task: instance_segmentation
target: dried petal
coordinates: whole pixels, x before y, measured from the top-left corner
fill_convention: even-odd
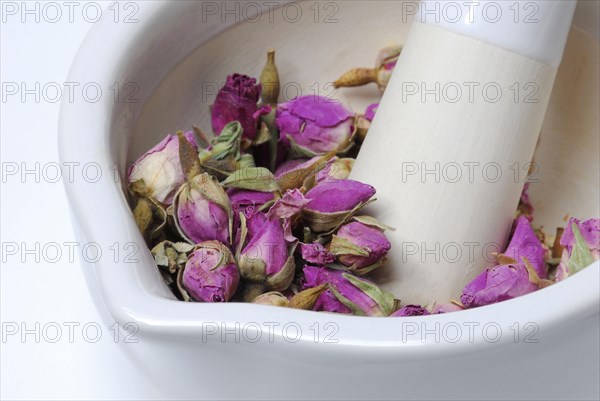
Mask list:
[[[190,296],[197,301],[206,302],[226,302],[231,298],[237,289],[239,282],[239,273],[232,254],[227,246],[217,241],[206,241],[196,245],[185,266],[183,273],[182,283]]]

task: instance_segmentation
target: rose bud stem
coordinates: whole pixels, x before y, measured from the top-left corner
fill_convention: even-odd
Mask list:
[[[378,70],[373,68],[355,68],[350,70],[345,73],[333,83],[336,89],[342,87],[353,87],[362,86],[373,82],[377,82],[378,74]]]
[[[276,106],[278,102],[278,98],[280,93],[280,82],[279,75],[275,61],[275,49],[269,49],[267,53],[267,61],[262,71],[260,78],[260,82],[262,85],[262,92],[261,99],[263,104],[268,104],[272,106]]]

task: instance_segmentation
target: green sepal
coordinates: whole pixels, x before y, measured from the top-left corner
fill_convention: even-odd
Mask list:
[[[329,252],[336,256],[341,255],[369,256],[369,251],[355,244],[349,240],[345,238],[333,235],[330,243],[328,248]]]
[[[589,247],[582,235],[576,223],[572,223],[571,229],[572,229],[574,235],[575,241],[570,257],[567,263],[567,265],[570,274],[573,274],[592,264],[594,261],[593,256]]]
[[[265,192],[274,192],[280,190],[274,175],[267,169],[263,167],[251,167],[239,170],[238,170],[225,179],[222,184],[227,187]]]
[[[358,278],[351,274],[345,273],[341,275],[352,284],[366,294],[375,301],[380,308],[380,310],[372,311],[375,312],[369,316],[388,316],[393,313],[396,302],[393,294],[378,287],[374,284]]]

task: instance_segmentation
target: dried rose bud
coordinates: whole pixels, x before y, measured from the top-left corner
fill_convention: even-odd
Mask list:
[[[295,243],[289,243],[286,239],[284,227],[278,219],[270,219],[263,213],[257,213],[244,222],[242,228],[242,235],[238,245],[241,249],[238,256],[240,271],[243,278],[252,282],[262,284],[266,288],[279,291],[287,289],[293,279],[295,264],[293,255]]]
[[[371,83],[376,83],[381,91],[385,90],[403,47],[397,45],[393,45],[385,48],[381,49],[376,58],[375,68],[355,68],[346,72],[333,83],[336,88],[343,87],[353,87],[365,85]]]
[[[423,307],[419,305],[408,305],[389,315],[392,317],[404,317],[419,316],[430,315],[430,313]]]
[[[280,82],[278,70],[275,61],[275,49],[269,49],[267,53],[267,61],[261,73],[260,81],[262,86],[263,91],[261,97],[262,103],[271,105],[274,107],[277,105],[280,92]]]
[[[279,105],[277,109],[275,122],[280,131],[280,140],[284,145],[291,147],[292,153],[298,156],[311,157],[326,154],[333,151],[342,152],[352,145],[354,115],[340,103],[320,96],[309,96],[300,97]]]
[[[496,266],[485,270],[464,288],[460,299],[464,306],[468,308],[482,306],[515,298],[532,292],[537,290],[539,286],[531,276],[531,270],[536,271],[532,269],[528,269],[525,263],[515,263]]]
[[[560,244],[564,249],[562,255],[561,261],[557,269],[555,281],[560,281],[588,266],[600,258],[600,219],[592,219],[580,221],[571,217],[564,231],[560,240]]]
[[[227,192],[234,215],[238,217],[240,212],[242,212],[248,217],[258,212],[261,207],[274,199],[273,193],[269,192],[263,192],[231,188]]]
[[[534,291],[540,288],[547,276],[547,272],[544,257],[544,248],[532,228],[529,221],[522,215],[515,221],[515,229],[510,242],[505,252],[498,257],[501,265],[487,269],[478,276],[465,287],[461,296],[461,302],[466,307],[476,307],[511,299]]]
[[[317,185],[325,181],[338,180],[344,180],[348,178],[352,169],[354,165],[355,160],[352,158],[342,158],[334,157],[327,162],[326,166],[322,169],[318,171],[317,176]]]
[[[133,183],[139,180],[143,180],[148,196],[164,204],[171,205],[175,193],[185,180],[185,175],[180,164],[179,151],[179,141],[177,135],[167,135],[162,141],[147,152],[136,161],[128,170],[128,182]],[[185,137],[194,148],[197,149],[193,132],[190,131],[185,133]]]
[[[386,237],[382,230],[359,222],[351,222],[340,227],[337,234],[333,235],[329,248],[330,252],[335,255],[340,263],[346,266],[354,273],[361,275],[366,274],[378,267],[382,265],[385,257],[391,248],[391,244]]]
[[[243,137],[251,141],[255,139],[257,135],[258,121],[261,115],[266,114],[270,111],[270,106],[259,108],[257,104],[261,94],[261,85],[257,83],[256,79],[240,74],[229,75],[225,84],[218,93],[214,103],[211,108],[211,114],[212,126],[214,133],[218,136],[227,124],[234,121],[239,121],[243,129]]]
[[[228,197],[219,183],[207,173],[203,173],[192,178],[179,189],[174,200],[174,212],[176,227],[183,238],[194,244],[209,240],[217,240],[226,244],[230,244],[230,233],[232,222],[232,212]]]
[[[286,307],[290,304],[288,300],[281,292],[272,291],[260,295],[255,298],[251,303],[257,304],[277,306]]]
[[[239,273],[233,257],[227,246],[217,241],[206,241],[196,245],[187,262],[183,271],[182,282],[183,286],[187,292],[194,300],[204,302],[226,302],[231,298],[237,289],[239,282]]]
[[[309,244],[301,244],[301,255],[303,260],[311,264],[319,266],[323,266],[327,264],[333,263],[335,260],[335,256],[331,253],[321,244],[316,242]]]
[[[334,181],[332,180],[321,183],[310,190],[304,196],[311,201],[303,210],[303,218],[310,229],[316,232],[324,232],[332,229],[341,224],[368,203],[376,191],[372,186],[352,180],[340,180]]]
[[[304,270],[305,282],[304,289],[316,287],[327,283],[327,289],[320,293],[311,310],[351,314],[362,316],[388,316],[396,309],[396,301],[391,293],[379,288],[373,283],[363,278],[356,277],[342,271],[310,266],[305,266]]]

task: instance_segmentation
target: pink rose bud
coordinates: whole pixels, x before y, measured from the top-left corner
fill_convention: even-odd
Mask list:
[[[259,108],[257,104],[261,94],[261,85],[257,83],[256,79],[240,74],[234,74],[227,77],[226,83],[217,94],[215,101],[211,108],[212,127],[215,135],[218,136],[226,125],[233,121],[239,121],[243,129],[243,138],[254,140],[257,134],[258,121],[261,115],[266,114],[270,111],[270,106]]]
[[[182,282],[183,286],[187,292],[194,300],[202,302],[225,302],[231,299],[231,298],[236,291],[239,283],[239,273],[233,257],[227,246],[217,241],[206,241],[196,245],[185,266],[183,273]]]
[[[514,298],[534,291],[540,288],[541,280],[547,278],[547,272],[544,257],[544,249],[528,221],[524,216],[519,216],[515,222],[515,229],[507,249],[499,258],[502,264],[485,270],[465,287],[461,296],[461,302],[466,308],[486,305]]]
[[[276,124],[280,131],[281,142],[290,147],[293,153],[299,156],[312,157],[316,155],[323,155],[333,151],[340,152],[346,149],[351,145],[353,134],[353,125],[354,115],[338,102],[319,96],[303,96],[279,105],[276,114]]]
[[[515,263],[496,266],[486,270],[479,275],[464,288],[460,299],[464,306],[468,308],[482,306],[511,299],[536,291],[540,287],[530,278],[530,272],[524,263]]]
[[[309,266],[305,266],[304,271],[305,280],[304,289],[312,288],[327,284],[327,289],[320,293],[311,309],[317,311],[323,311],[364,316],[389,316],[396,308],[396,301],[391,293],[379,288],[373,283],[363,278],[356,277],[351,274],[338,270]]]
[[[560,240],[560,244],[564,249],[562,255],[561,261],[557,269],[555,281],[560,281],[588,266],[600,258],[600,219],[591,219],[582,221],[571,217],[564,231]]]
[[[382,230],[359,222],[352,222],[342,226],[337,233],[332,238],[329,249],[337,258],[340,263],[348,267],[351,272],[362,275],[367,273],[382,265],[385,257],[391,248],[391,244],[386,237]]]
[[[430,313],[423,307],[419,305],[408,305],[389,315],[392,317],[406,317],[419,316],[430,315]]]
[[[162,203],[168,205],[172,203],[174,194],[185,181],[185,175],[180,164],[179,149],[179,143],[177,135],[167,135],[162,141],[139,158],[128,170],[128,181],[132,183],[142,179],[149,196]],[[189,131],[184,134],[186,138],[195,149],[197,149],[194,137],[193,132]]]
[[[287,242],[284,228],[279,219],[270,219],[263,213],[257,213],[248,219],[246,224],[242,226],[242,232],[246,233],[240,240],[238,245],[241,249],[238,258],[241,275],[245,279],[255,283],[263,284],[266,288],[278,291],[282,291],[288,288],[293,280],[295,264],[293,255],[295,244]]]
[[[275,198],[272,192],[262,192],[250,190],[238,189],[233,188],[226,191],[229,198],[231,206],[235,216],[239,216],[240,211],[248,217],[258,212],[261,207]]]
[[[209,240],[217,240],[226,244],[230,244],[230,231],[232,223],[232,211],[227,195],[219,183],[207,173],[203,173],[194,177],[181,187],[174,198],[174,212],[176,227],[183,238],[192,243],[197,243]]]
[[[313,188],[306,193],[305,197],[311,201],[303,210],[303,218],[310,229],[316,232],[324,232],[333,229],[357,212],[368,203],[376,191],[372,186],[352,180],[333,180],[323,182]]]

